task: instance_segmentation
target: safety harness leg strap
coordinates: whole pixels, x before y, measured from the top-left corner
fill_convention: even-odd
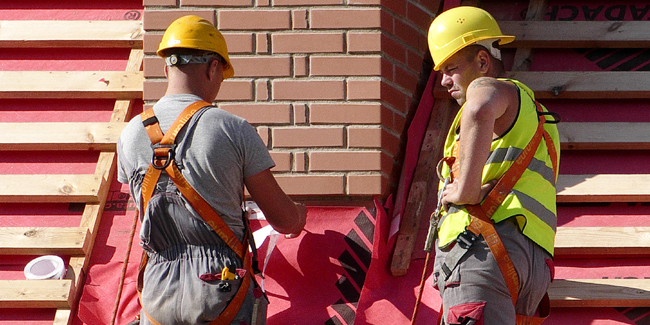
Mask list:
[[[243,278],[239,289],[219,317],[209,324],[214,325],[225,325],[230,324],[237,314],[245,298],[253,276],[251,258],[245,249],[245,245],[239,240],[216,212],[196,191],[183,176],[174,161],[175,140],[185,124],[191,119],[194,114],[204,107],[212,105],[204,101],[198,101],[185,108],[169,129],[167,133],[163,134],[152,108],[141,113],[141,119],[154,148],[154,154],[152,162],[148,168],[142,183],[142,209],[145,209],[152,196],[162,170],[166,172],[183,196],[197,212],[235,253],[243,262],[243,266],[247,273]],[[148,255],[144,253],[141,261],[137,284],[138,294],[141,300],[141,292],[143,284],[144,271],[148,261]],[[160,324],[144,311],[145,316],[155,325]],[[249,236],[245,236],[244,242],[245,244]]]

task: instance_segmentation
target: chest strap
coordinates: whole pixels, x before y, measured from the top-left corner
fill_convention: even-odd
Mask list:
[[[550,135],[543,127],[546,122],[546,112],[543,111],[539,102],[535,101],[539,122],[535,133],[533,137],[511,166],[488,194],[481,204],[473,205],[464,205],[472,220],[465,231],[459,235],[456,245],[451,249],[442,266],[442,270],[445,275],[445,280],[449,277],[459,261],[480,235],[482,235],[499,266],[510,293],[513,305],[517,302],[519,291],[519,280],[515,267],[494,227],[491,217],[505,199],[524,172],[530,163],[543,138],[548,148],[554,174],[557,175],[558,155],[554,144]],[[539,317],[517,315],[517,325],[532,325],[541,324],[550,313],[550,301],[546,293],[538,308]],[[458,177],[458,164],[457,159],[447,159],[446,161],[450,166],[452,176]],[[459,140],[454,145],[454,157],[458,155]],[[557,119],[553,122],[558,123]]]
[[[237,292],[218,318],[209,324],[214,325],[225,325],[230,324],[237,314],[245,298],[253,276],[251,256],[245,250],[245,244],[249,240],[246,233],[243,244],[239,240],[218,214],[197,192],[182,175],[175,162],[176,137],[188,121],[201,109],[212,105],[204,101],[197,101],[185,108],[169,129],[164,135],[152,108],[147,110],[140,115],[146,131],[152,143],[153,151],[152,161],[146,172],[142,185],[142,209],[146,208],[148,203],[152,196],[156,185],[163,169],[181,193],[194,209],[204,220],[235,253],[243,262],[243,266],[248,274],[242,278],[242,282]],[[141,298],[144,271],[148,260],[148,255],[144,252],[141,261],[137,285],[138,293]],[[143,308],[144,313],[151,322],[156,325],[160,325]]]

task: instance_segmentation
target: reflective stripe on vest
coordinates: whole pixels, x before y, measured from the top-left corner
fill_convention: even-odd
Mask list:
[[[499,222],[511,217],[515,216],[522,233],[546,250],[552,255],[553,251],[556,225],[557,221],[556,212],[556,193],[555,184],[557,176],[553,169],[551,161],[546,144],[542,141],[528,167],[518,182],[506,197],[502,205],[498,207],[492,217],[493,222]],[[503,136],[491,142],[491,152],[483,170],[482,180],[483,184],[495,179],[499,179],[509,168],[518,155],[533,137],[539,121],[534,102],[534,95],[530,89],[517,81],[506,79],[516,85],[519,90],[520,106],[517,118],[512,128]],[[439,243],[442,248],[454,241],[460,233],[464,231],[471,220],[465,209],[451,210],[444,218],[439,229]],[[453,150],[460,124],[461,108],[456,117],[448,134],[444,150],[444,157],[453,157]],[[559,135],[555,125],[547,123],[544,127],[551,137],[556,148],[559,148]],[[444,166],[442,172],[443,177],[449,177],[449,168]]]

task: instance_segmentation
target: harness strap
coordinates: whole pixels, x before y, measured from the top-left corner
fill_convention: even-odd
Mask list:
[[[544,139],[550,155],[553,171],[557,175],[558,162],[556,148],[549,133],[543,127],[546,119],[540,104],[535,100],[539,120],[537,129],[532,138],[511,166],[500,179],[481,204],[475,205],[464,205],[471,218],[471,221],[466,230],[475,236],[469,242],[463,245],[460,244],[461,236],[458,237],[459,244],[454,246],[448,255],[452,260],[446,258],[442,268],[447,278],[464,254],[471,246],[478,235],[482,235],[491,251],[503,275],[514,306],[518,298],[519,290],[519,280],[515,267],[494,227],[491,217],[497,209],[503,202],[529,165],[542,139]],[[550,302],[546,293],[538,308],[540,317],[517,315],[517,325],[534,325],[541,324],[550,313]],[[450,159],[446,162],[452,164],[450,167],[452,176],[458,177],[458,168],[455,159]],[[453,150],[454,156],[458,156],[458,139]]]
[[[253,274],[251,265],[252,261],[250,255],[246,253],[244,246],[238,239],[217,213],[196,191],[183,176],[174,162],[175,139],[187,122],[191,119],[194,114],[204,107],[212,105],[204,101],[197,101],[185,108],[174,122],[166,134],[163,133],[152,109],[147,110],[140,115],[146,131],[151,140],[154,151],[152,162],[148,168],[142,183],[142,209],[146,207],[153,194],[156,185],[163,169],[190,204],[204,220],[235,253],[243,262],[243,267],[249,274],[243,278],[239,289],[219,317],[209,324],[214,325],[225,325],[230,324],[237,314],[244,300],[249,288]],[[148,261],[148,255],[144,251],[141,262],[138,277],[137,289],[140,300],[143,283],[144,271]],[[155,325],[160,324],[144,311],[145,316]],[[248,234],[245,234],[244,242],[248,241]]]

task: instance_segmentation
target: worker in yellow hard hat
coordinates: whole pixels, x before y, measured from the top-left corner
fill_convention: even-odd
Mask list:
[[[279,186],[270,170],[274,165],[266,147],[254,128],[243,119],[217,108],[213,103],[219,92],[223,80],[234,76],[234,69],[230,60],[225,39],[211,22],[191,14],[174,20],[165,32],[157,52],[165,61],[165,74],[168,80],[167,92],[155,105],[130,121],[123,131],[117,144],[119,181],[130,185],[131,194],[141,213],[141,244],[145,252],[138,280],[141,306],[140,324],[265,324],[267,300],[254,278],[255,269],[249,252],[250,236],[246,214],[242,209],[245,186],[273,228],[291,237],[299,236],[305,224],[306,209],[303,205],[294,203]]]
[[[444,149],[444,158],[439,165],[442,178],[439,195],[443,209],[438,229],[434,265],[434,284],[440,291],[443,301],[442,324],[536,324],[543,319],[534,317],[539,306],[542,317],[545,313],[543,301],[553,273],[554,239],[557,221],[555,184],[558,174],[559,152],[559,137],[555,123],[559,122],[559,116],[549,112],[535,100],[533,92],[521,82],[507,78],[499,46],[512,42],[514,37],[503,34],[494,18],[486,11],[477,7],[461,6],[442,12],[431,24],[428,35],[428,43],[436,71],[441,72],[441,84],[461,107],[449,131]]]

